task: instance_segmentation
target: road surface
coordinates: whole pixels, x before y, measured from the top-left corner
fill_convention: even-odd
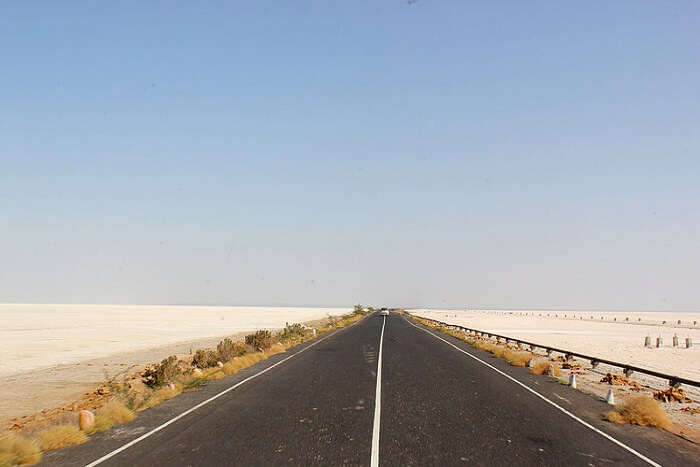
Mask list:
[[[387,316],[371,315],[356,324],[300,346],[226,378],[214,381],[201,391],[187,393],[140,414],[135,421],[95,436],[86,444],[45,454],[44,465],[152,466],[157,465],[505,465],[697,465],[700,454],[697,446],[658,429],[614,425],[600,419],[609,406],[547,377],[530,375],[526,369],[513,367],[452,337],[419,326],[400,314]]]

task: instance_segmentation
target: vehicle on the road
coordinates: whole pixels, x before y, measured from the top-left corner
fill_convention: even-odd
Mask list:
[[[382,316],[389,316],[389,310],[385,308],[381,308],[379,313],[381,317]]]

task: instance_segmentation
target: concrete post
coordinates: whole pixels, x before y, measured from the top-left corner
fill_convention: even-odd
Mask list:
[[[672,346],[674,347],[678,347],[679,343],[679,339],[677,335],[675,333],[672,339]]]
[[[656,347],[659,348],[663,347],[663,337],[659,336],[656,340]]]
[[[652,346],[651,342],[651,338],[650,336],[646,336],[644,346],[647,348],[651,348]]]

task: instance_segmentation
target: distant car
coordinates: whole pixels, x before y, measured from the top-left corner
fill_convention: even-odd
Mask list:
[[[389,310],[382,308],[379,313],[381,317],[382,316],[389,316]]]

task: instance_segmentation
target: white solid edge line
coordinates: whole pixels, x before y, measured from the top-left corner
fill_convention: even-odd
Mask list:
[[[422,330],[453,347],[459,351],[465,354],[490,368],[514,382],[546,402],[555,407],[568,416],[607,439],[633,454],[647,463],[656,467],[662,467],[661,465],[652,460],[630,447],[621,442],[575,415],[526,385],[495,367],[444,339],[438,336],[432,332],[416,325],[406,318],[404,318],[410,324],[420,330]]]
[[[378,467],[379,463],[379,449],[381,400],[381,383],[382,361],[383,338],[386,321],[386,316],[384,316],[380,339],[378,357],[376,382],[375,399],[375,405],[373,427],[371,451],[371,458],[370,467]]]
[[[340,330],[337,330],[329,335],[311,344],[299,351],[287,357],[257,373],[248,377],[232,386],[220,392],[206,400],[196,405],[175,417],[160,425],[139,437],[131,441],[88,464],[84,467],[93,467],[107,460],[134,445],[147,438],[171,424],[227,393],[235,389],[245,383],[265,373],[273,368],[298,355],[310,348],[336,334]]]

